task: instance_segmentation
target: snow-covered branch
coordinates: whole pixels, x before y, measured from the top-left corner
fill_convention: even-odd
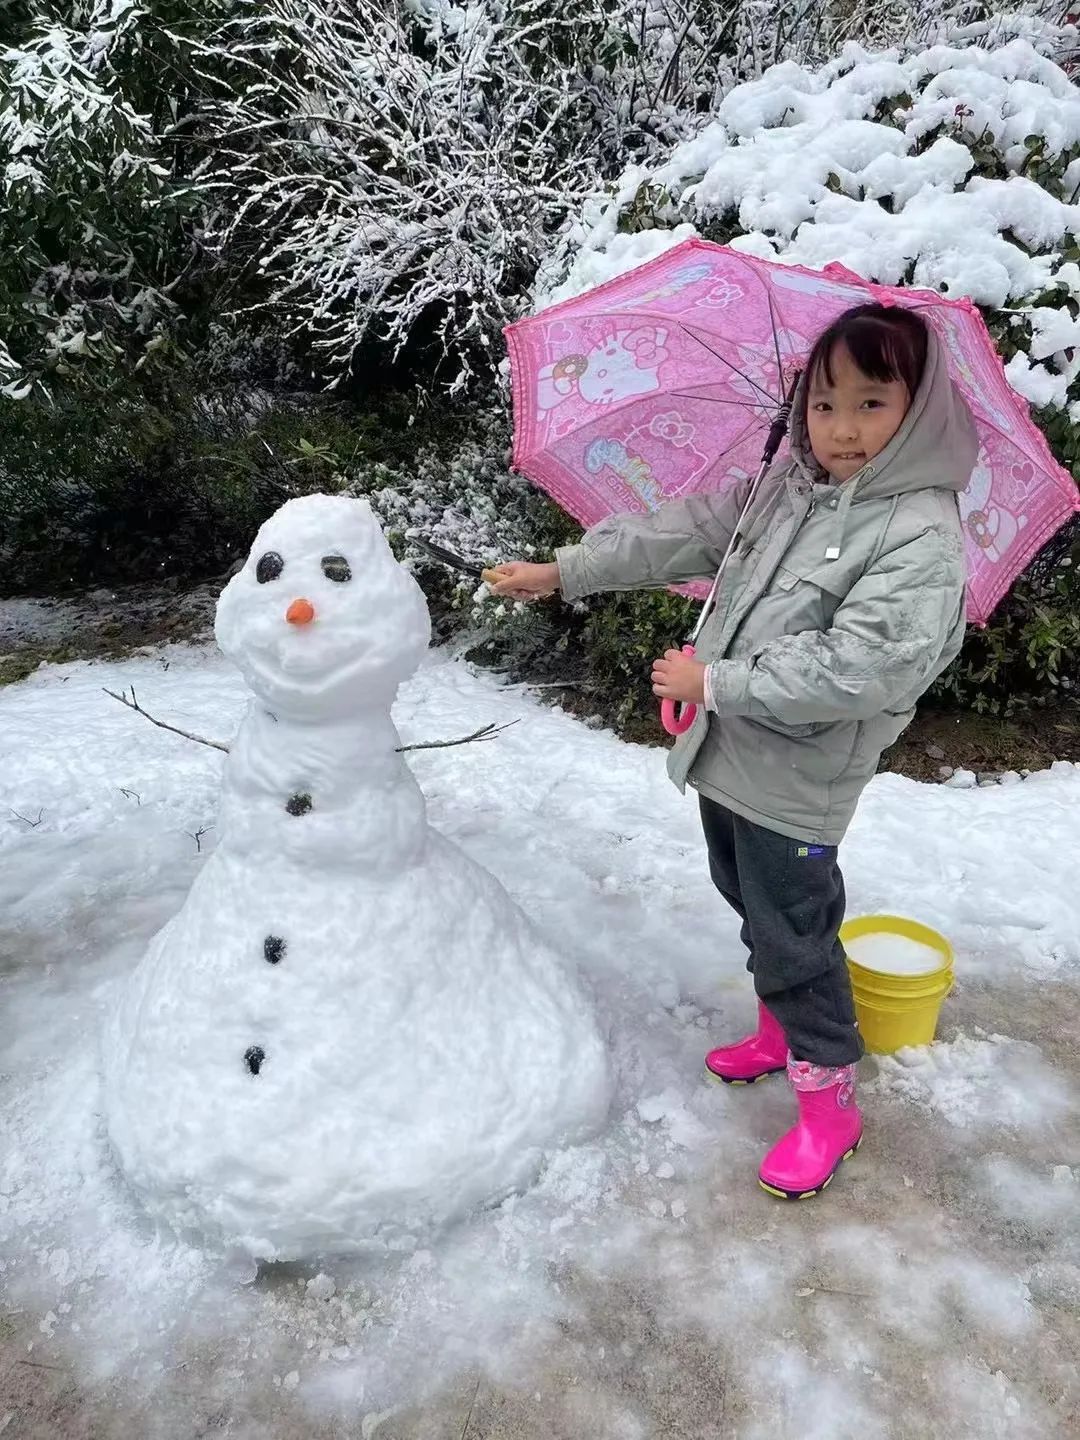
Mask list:
[[[540,258],[556,236],[628,158],[685,134],[694,117],[718,102],[740,66],[778,52],[802,54],[896,24],[902,6],[805,0],[779,8],[705,0],[589,0],[568,17],[541,0],[412,0],[395,11],[378,0],[273,0],[248,6],[198,53],[209,85],[227,58],[242,54],[247,81],[222,93],[218,105],[200,114],[198,130],[206,151],[205,177],[219,187],[220,210],[211,234],[223,257],[238,257],[261,277],[265,290],[255,305],[313,341],[320,369],[336,382],[360,366],[371,341],[398,355],[407,346],[435,351],[452,390],[497,367],[501,328],[521,312]]]
[[[405,350],[433,380],[456,390],[499,371],[502,327],[528,307],[538,268],[556,245],[580,245],[582,215],[598,205],[627,166],[648,166],[699,131],[735,85],[780,62],[847,64],[853,45],[888,45],[919,33],[936,42],[960,26],[967,43],[998,44],[1007,24],[1034,46],[1052,44],[1037,0],[1020,16],[985,15],[983,5],[935,0],[601,0],[582,0],[567,9],[537,0],[209,0],[195,8],[149,0],[85,0],[62,9],[33,0],[19,40],[0,56],[0,144],[3,148],[0,293],[10,297],[0,330],[0,390],[16,398],[93,358],[158,364],[191,305],[229,294],[233,311],[307,352],[312,376],[332,386]],[[658,223],[644,206],[641,226]]]
[[[222,31],[216,45],[231,52],[240,38],[254,67],[251,81],[201,118],[202,138],[209,148],[206,174],[233,187],[212,236],[223,256],[255,253],[254,268],[268,281],[264,307],[312,336],[324,371],[338,379],[350,372],[365,341],[378,340],[397,353],[409,342],[431,343],[454,358],[457,383],[462,384],[510,318],[547,237],[600,181],[595,162],[579,155],[571,183],[558,183],[566,160],[566,130],[588,123],[570,74],[533,75],[499,18],[499,6],[410,6],[396,19],[376,0],[343,7],[332,0],[270,0]]]

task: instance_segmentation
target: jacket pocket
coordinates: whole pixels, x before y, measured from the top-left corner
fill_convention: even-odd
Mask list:
[[[780,721],[755,716],[746,718],[755,726],[771,733],[793,739],[806,738],[820,733],[828,729],[831,722],[810,722],[798,724],[790,724]]]
[[[842,576],[823,567],[816,560],[812,563],[796,559],[780,565],[744,621],[729,652],[733,656],[749,655],[760,645],[780,636],[826,630],[831,627],[835,613],[846,591]]]
[[[864,724],[863,748],[867,754],[875,763],[882,753],[896,742],[915,716],[915,710],[911,709],[903,712],[883,712]]]
[[[837,606],[851,588],[852,578],[841,561],[824,562],[816,558],[789,557],[778,567],[770,589],[798,600],[800,586],[805,587],[805,593],[817,597],[830,619]]]
[[[797,772],[804,778],[819,784],[831,784],[851,765],[860,741],[863,726],[855,720],[833,721],[794,726],[762,721],[755,717],[745,722],[760,734],[758,744],[763,762]]]
[[[812,724],[780,724],[754,718],[749,724],[792,743],[785,763],[823,782],[836,779],[850,764],[863,730],[859,720],[819,720]],[[763,738],[762,745],[775,759],[779,759],[775,741]]]

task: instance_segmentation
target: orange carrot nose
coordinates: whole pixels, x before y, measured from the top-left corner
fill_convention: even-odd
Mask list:
[[[288,607],[285,618],[290,624],[301,626],[309,624],[315,617],[314,606],[307,598],[297,598]]]

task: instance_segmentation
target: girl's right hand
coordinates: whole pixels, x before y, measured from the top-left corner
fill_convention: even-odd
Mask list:
[[[532,601],[550,596],[559,589],[559,571],[557,563],[539,564],[523,562],[512,562],[491,568],[490,574],[494,577],[487,582],[492,593],[498,597],[524,601]]]

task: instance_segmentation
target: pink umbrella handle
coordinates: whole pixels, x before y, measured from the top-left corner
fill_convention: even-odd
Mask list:
[[[661,718],[663,727],[669,735],[678,736],[690,729],[696,717],[697,707],[694,703],[681,704],[665,698],[661,703]],[[682,647],[682,654],[691,658],[695,653],[695,647],[691,644],[687,644]]]

